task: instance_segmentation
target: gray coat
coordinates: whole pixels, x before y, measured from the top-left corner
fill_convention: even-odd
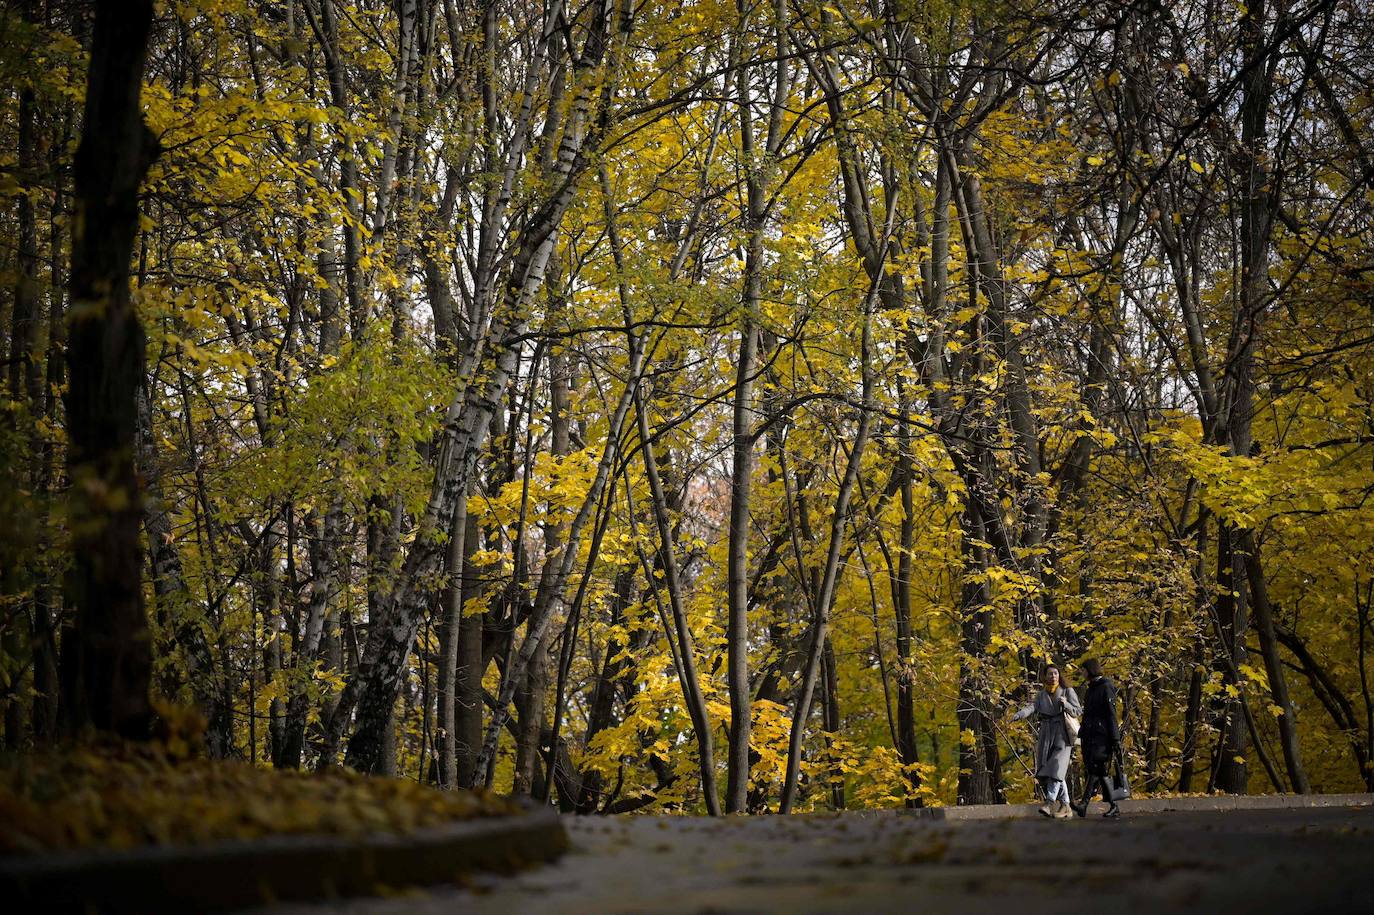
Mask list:
[[[1068,737],[1064,716],[1065,712],[1075,717],[1082,716],[1082,707],[1075,690],[1062,684],[1053,696],[1042,688],[1036,696],[1032,704],[1025,707],[1014,717],[1018,719],[1035,715],[1039,723],[1039,733],[1035,750],[1036,776],[1065,780],[1072,752],[1072,742]]]

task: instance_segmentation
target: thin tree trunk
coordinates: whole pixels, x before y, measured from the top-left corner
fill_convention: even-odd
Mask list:
[[[145,384],[138,392],[138,469],[145,486],[144,525],[148,542],[148,556],[155,603],[159,617],[171,630],[174,640],[182,649],[186,681],[207,719],[206,749],[210,758],[227,758],[232,750],[232,705],[220,687],[212,650],[203,625],[205,608],[197,605],[187,586],[172,527],[169,507],[162,492],[160,468],[152,425],[151,394]]]
[[[912,572],[912,559],[915,541],[914,469],[912,465],[910,425],[903,415],[899,428],[898,439],[899,454],[898,463],[902,507],[897,574],[891,581],[896,633],[897,674],[896,747],[900,761],[907,771],[906,778],[912,791],[920,788],[920,779],[913,767],[918,761],[915,719],[914,675],[911,668],[912,640],[911,614]]]
[[[549,680],[549,668],[552,640],[550,632],[536,652],[526,674],[526,682],[517,693],[518,720],[514,780],[514,794],[530,796],[534,788],[535,773],[540,759],[539,745],[545,730],[545,703]],[[570,373],[567,355],[555,346],[548,352],[549,388],[549,455],[561,462],[571,453],[570,424]],[[550,258],[550,273],[546,327],[551,332],[558,332],[565,317],[566,301],[562,288],[562,265],[556,246]],[[544,525],[545,554],[550,563],[560,560],[568,521],[558,518]]]
[[[1261,322],[1268,305],[1269,262],[1274,214],[1278,208],[1282,173],[1271,171],[1267,125],[1273,88],[1267,58],[1250,68],[1244,77],[1241,110],[1241,142],[1246,160],[1241,221],[1242,266],[1240,297],[1229,350],[1234,371],[1234,398],[1229,419],[1233,455],[1248,457],[1252,443],[1251,424],[1254,407],[1254,362]],[[1281,746],[1294,791],[1301,794],[1310,791],[1298,743],[1294,708],[1289,698],[1285,673],[1280,661],[1258,541],[1252,530],[1238,530],[1235,546],[1244,569],[1260,647],[1275,704],[1282,710],[1277,722]],[[1265,46],[1266,0],[1255,0],[1247,5],[1241,21],[1242,48],[1248,60],[1257,57]],[[1280,25],[1287,20],[1286,10],[1279,10]]]
[[[1235,528],[1227,522],[1219,520],[1217,534],[1217,595],[1216,608],[1221,628],[1219,650],[1223,655],[1223,678],[1227,686],[1234,688],[1236,694],[1225,701],[1221,740],[1213,778],[1216,787],[1228,793],[1243,794],[1247,792],[1248,768],[1246,763],[1247,731],[1243,726],[1245,687],[1239,676],[1240,667],[1246,662],[1245,633],[1248,625],[1246,592],[1243,577],[1236,574],[1240,564],[1234,555]]]
[[[1327,711],[1335,727],[1346,735],[1357,770],[1368,791],[1374,791],[1374,771],[1362,727],[1356,717],[1354,707],[1348,697],[1335,681],[1326,667],[1313,656],[1302,639],[1294,631],[1276,627],[1276,637],[1297,659],[1314,693]]]
[[[701,785],[707,811],[712,817],[721,813],[716,783],[712,725],[696,667],[694,641],[686,615],[669,511],[670,505],[659,470],[660,457],[656,451],[648,415],[648,401],[641,387],[636,387],[634,404],[641,454],[650,491],[650,499],[658,541],[658,563],[668,595],[672,623],[671,630],[665,633],[671,645],[675,637],[681,670],[680,683],[696,737]],[[623,244],[617,224],[609,177],[603,167],[599,172],[603,195],[608,235],[617,269],[624,276]],[[622,279],[618,288],[626,324],[627,344],[633,348],[635,343],[629,290]],[[679,255],[670,267],[670,275],[676,275],[689,238],[684,238],[679,248]]]
[[[57,736],[59,683],[57,663],[56,628],[62,613],[62,598],[57,563],[50,557],[42,561],[42,576],[36,596],[33,634],[34,652],[34,703],[32,724],[35,741],[45,742]],[[63,213],[64,177],[60,172],[54,176],[54,194],[49,219],[49,307],[43,415],[53,425],[60,424],[58,392],[65,382],[64,366],[66,337],[64,300]],[[40,502],[40,548],[45,557],[49,557],[53,542],[52,509],[53,494],[58,488],[55,443],[50,435],[43,438],[36,491]],[[64,144],[70,131],[69,115],[64,111],[60,129],[53,132],[52,144],[55,149]]]
[[[649,425],[645,398],[638,392],[636,406],[642,455],[650,490],[651,505],[658,536],[659,567],[663,570],[665,587],[668,593],[673,632],[669,636],[675,635],[682,663],[681,685],[696,737],[703,793],[708,813],[715,816],[721,813],[717,792],[713,743],[713,729],[696,666],[694,640],[686,614],[667,503]]]
[[[832,516],[827,558],[819,589],[814,596],[811,645],[799,695],[792,719],[787,766],[779,813],[789,813],[796,797],[802,743],[824,648],[827,643],[829,623],[838,578],[841,547],[851,496],[861,469],[861,463],[869,433],[874,381],[871,362],[873,301],[876,290],[871,290],[864,300],[864,315],[861,336],[862,404],[856,434],[848,458],[844,477],[838,491]]]
[[[1277,721],[1281,748],[1294,793],[1305,794],[1311,790],[1301,757],[1297,733],[1295,708],[1289,695],[1286,674],[1280,660],[1272,606],[1269,601],[1258,541],[1253,532],[1247,530],[1242,535],[1241,547],[1245,552],[1244,558],[1259,643],[1274,704],[1280,709]]]
[[[354,711],[357,720],[347,754],[350,765],[369,772],[379,761],[381,729],[399,688],[401,674],[417,632],[430,582],[444,550],[435,533],[451,519],[455,500],[474,478],[474,470],[488,430],[520,355],[520,340],[527,328],[527,305],[543,280],[555,233],[576,191],[575,177],[588,165],[583,149],[596,108],[606,100],[611,86],[595,84],[587,75],[603,62],[613,26],[609,3],[598,9],[582,54],[573,65],[580,77],[552,171],[555,192],[532,212],[520,236],[506,278],[501,304],[484,339],[494,341],[492,358],[478,345],[465,359],[460,376],[472,381],[449,405],[437,450],[437,462],[430,499],[419,519],[418,531],[380,616],[369,627],[368,642],[359,667],[350,678],[326,727],[326,745],[338,745]],[[504,726],[504,710],[495,715]]]
[[[727,684],[731,707],[727,766],[726,813],[738,813],[745,809],[749,778],[749,749],[751,729],[751,707],[748,662],[748,549],[754,437],[752,428],[754,379],[758,334],[755,322],[758,290],[756,278],[758,250],[752,245],[746,265],[747,284],[741,321],[732,428],[733,441],[727,575],[728,612],[727,621]]]
[[[727,559],[727,687],[731,708],[727,762],[726,813],[744,812],[748,802],[752,705],[749,680],[748,636],[748,550],[755,438],[753,429],[754,395],[762,287],[764,221],[767,213],[761,163],[757,161],[750,67],[741,65],[746,23],[754,13],[743,0],[736,0],[739,30],[733,37],[730,50],[740,131],[740,152],[745,189],[744,229],[746,234],[739,325],[739,344],[732,414],[732,457]],[[771,142],[777,130],[771,126],[765,149],[769,154],[776,151]],[[778,16],[779,42],[783,24]],[[783,67],[780,59],[778,66],[780,79]]]
[[[456,785],[467,788],[475,787],[479,776],[476,764],[483,733],[483,709],[482,680],[485,669],[483,646],[484,625],[481,613],[461,616],[457,633],[457,653],[454,690],[456,707],[454,713]],[[466,520],[461,568],[460,606],[479,595],[482,583],[480,572],[474,565],[472,558],[478,546],[479,532],[475,516],[469,515]]]
[[[440,631],[440,661],[437,676],[437,723],[439,786],[445,788],[458,786],[458,740],[455,706],[464,599],[463,578],[465,574],[464,563],[467,541],[467,499],[461,495],[456,503],[446,563],[447,585],[443,593],[443,618]]]
[[[494,760],[501,729],[505,726],[515,691],[531,660],[539,649],[552,620],[566,602],[565,592],[581,540],[605,491],[620,450],[620,442],[625,420],[643,371],[644,352],[641,344],[632,347],[626,378],[626,384],[606,432],[606,445],[597,466],[597,472],[578,512],[568,530],[568,539],[554,569],[549,567],[541,578],[536,604],[543,604],[531,612],[531,621],[522,645],[507,667],[477,763],[478,772],[484,771]],[[588,560],[589,570],[596,560],[594,549]]]
[[[284,746],[279,765],[288,768],[298,768],[302,765],[309,708],[309,695],[307,682],[315,676],[315,664],[319,660],[330,602],[338,589],[337,566],[334,556],[342,537],[343,521],[341,507],[336,503],[330,505],[324,519],[309,525],[310,590],[304,626],[293,646],[293,670],[284,726]]]
[[[39,303],[37,233],[33,201],[25,190],[16,196],[17,236],[17,269],[13,289],[13,308],[11,312],[8,391],[11,404],[20,409],[35,447],[38,414],[42,401],[37,341],[39,322]],[[5,525],[6,543],[0,544],[0,594],[14,600],[11,611],[15,616],[3,628],[3,657],[16,660],[31,652],[25,644],[25,635],[36,627],[36,611],[27,595],[34,586],[29,568],[40,557],[31,556],[43,534],[30,525],[29,518],[22,513]],[[16,168],[24,180],[36,173],[36,105],[32,88],[20,91]],[[15,750],[22,744],[26,728],[22,677],[8,678],[0,699],[4,706],[5,748]],[[28,468],[18,463],[8,472],[19,490],[28,490],[37,474],[38,447],[31,449]],[[6,414],[4,425],[15,430],[16,414]]]
[[[1199,731],[1202,708],[1202,684],[1204,668],[1200,642],[1190,675],[1188,697],[1185,709],[1185,719],[1181,753],[1178,791],[1184,794],[1191,793],[1199,736]]]
[[[842,729],[837,662],[832,640],[827,639],[823,655],[823,717],[828,753],[832,756],[829,777],[832,810],[844,810],[846,805],[844,771],[843,762],[834,757],[838,752],[834,744]]]
[[[987,605],[986,580],[987,558],[982,536],[983,524],[974,507],[968,507],[966,512],[969,516],[964,525],[965,582],[961,599],[961,659],[956,717],[959,727],[959,771],[957,798],[960,805],[995,804],[997,773],[989,768],[985,738],[987,711],[986,678],[979,665],[991,635],[992,614]]]

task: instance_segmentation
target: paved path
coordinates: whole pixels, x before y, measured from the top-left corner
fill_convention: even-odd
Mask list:
[[[411,896],[270,909],[271,915],[437,915],[441,913],[677,913],[739,915],[746,913],[986,912],[1035,914],[1049,911],[1172,912],[1374,912],[1374,808],[1134,814],[1121,819],[932,821],[896,814],[710,819],[680,818],[568,819],[575,850],[557,864],[512,877],[478,877],[465,889],[432,890]]]

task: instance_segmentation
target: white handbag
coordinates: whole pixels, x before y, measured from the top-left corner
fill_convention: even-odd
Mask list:
[[[1079,738],[1080,724],[1079,719],[1065,712],[1063,718],[1068,738],[1070,742],[1076,744]]]

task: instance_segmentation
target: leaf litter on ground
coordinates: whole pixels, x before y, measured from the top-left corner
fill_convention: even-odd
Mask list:
[[[143,743],[102,740],[0,759],[0,855],[38,854],[81,848],[125,849],[145,846],[198,845],[271,836],[309,834],[354,837],[378,833],[403,834],[468,819],[516,814],[522,809],[513,802],[485,792],[443,791],[412,781],[363,775],[339,769],[318,773],[269,769],[241,761],[189,758],[179,741]]]

